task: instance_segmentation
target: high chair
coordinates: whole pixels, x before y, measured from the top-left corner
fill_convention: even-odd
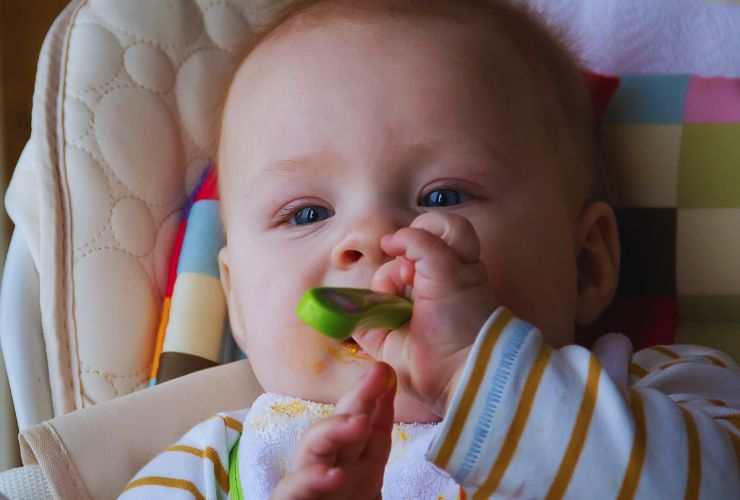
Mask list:
[[[253,30],[282,0],[73,0],[52,25],[41,52],[33,102],[32,135],[19,161],[6,198],[7,209],[16,226],[7,257],[0,301],[0,336],[13,402],[1,411],[14,412],[20,434],[20,451],[24,466],[0,474],[0,491],[13,498],[113,498],[144,463],[198,422],[219,411],[247,407],[261,390],[246,360],[208,369],[146,390],[169,257],[181,207],[214,153],[216,122],[225,87]],[[606,130],[608,154],[617,158],[613,182],[618,206],[625,208],[626,220],[646,219],[628,210],[650,210],[647,220],[668,219],[668,242],[653,241],[660,252],[646,259],[639,249],[625,254],[644,269],[673,258],[666,280],[657,284],[628,276],[623,290],[629,296],[658,298],[639,310],[661,316],[650,325],[677,325],[679,309],[682,315],[678,339],[710,343],[739,356],[736,324],[740,323],[740,261],[736,257],[740,242],[736,205],[689,205],[698,212],[683,211],[675,186],[677,175],[635,167],[654,153],[649,143],[643,153],[630,148],[636,134],[618,117]],[[598,4],[573,0],[528,0],[578,46],[589,69],[607,74],[682,73],[740,78],[740,7],[735,2],[604,0]],[[680,133],[680,122],[661,130],[644,128],[651,137]],[[18,446],[14,436],[3,436],[2,447]],[[701,244],[709,238],[723,238],[723,246]],[[634,243],[629,224],[623,236]],[[718,320],[714,329],[705,328],[710,319]],[[673,334],[652,341],[671,342]]]

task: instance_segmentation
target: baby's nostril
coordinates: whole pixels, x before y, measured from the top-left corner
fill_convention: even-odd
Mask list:
[[[354,250],[347,250],[345,254],[348,262],[352,263],[357,261],[362,257],[362,253],[358,251]]]

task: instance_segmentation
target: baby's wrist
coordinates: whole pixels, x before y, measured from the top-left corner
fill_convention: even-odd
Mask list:
[[[447,413],[459,384],[467,361],[473,346],[471,345],[458,352],[456,356],[458,359],[457,365],[449,377],[449,380],[441,397],[438,401],[436,411],[439,416],[444,418]]]
[[[454,399],[456,392],[463,389],[459,387],[463,381],[463,375],[467,364],[471,362],[470,357],[475,345],[483,340],[492,325],[491,323],[504,314],[511,313],[504,307],[499,306],[489,313],[487,319],[483,321],[480,327],[474,343],[460,350],[455,356],[454,369],[449,376],[447,385],[446,385],[443,396],[440,400],[439,410],[442,412],[438,414],[442,417],[446,416]]]

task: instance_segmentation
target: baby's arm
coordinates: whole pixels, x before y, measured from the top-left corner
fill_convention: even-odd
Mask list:
[[[629,368],[634,382],[624,398],[622,389],[605,372],[597,356],[582,347],[570,346],[555,350],[543,343],[541,333],[500,307],[485,324],[460,375],[441,429],[426,458],[450,473],[469,493],[469,498],[489,498],[493,491],[516,498],[633,498],[656,499],[693,498],[740,498],[739,466],[740,433],[738,429],[740,384],[737,365],[726,355],[704,348],[681,346],[648,349],[637,354]]]
[[[380,241],[385,251],[398,258],[380,267],[373,280],[373,289],[399,295],[409,283],[413,286],[414,310],[409,326],[389,332],[372,330],[353,335],[367,353],[394,366],[401,385],[445,419],[439,435],[430,448],[427,458],[450,473],[474,498],[488,498],[493,491],[514,498],[643,498],[648,499],[699,498],[739,498],[737,421],[740,387],[737,365],[723,355],[675,360],[679,364],[644,369],[651,372],[627,391],[617,363],[604,357],[617,383],[604,371],[596,355],[581,347],[569,346],[555,351],[542,341],[542,335],[533,327],[512,317],[505,308],[496,308],[495,291],[488,285],[475,230],[463,217],[439,211],[423,213],[411,225]],[[687,398],[720,399],[728,408],[719,406],[685,402]],[[719,359],[726,367],[711,365]]]
[[[289,474],[281,480],[271,497],[272,500],[308,500],[325,498],[359,500],[373,500],[380,498],[384,469],[390,452],[396,382],[393,370],[387,364],[375,363],[361,382],[338,402],[335,414],[314,424],[303,436]]]

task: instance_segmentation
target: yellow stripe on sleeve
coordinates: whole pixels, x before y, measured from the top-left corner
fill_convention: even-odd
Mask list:
[[[719,358],[715,356],[711,355],[706,355],[706,354],[702,356],[706,358],[713,364],[723,368],[727,368],[727,364]]]
[[[231,417],[219,415],[219,416],[224,422],[227,427],[240,433],[242,433],[243,429],[243,424],[237,420]]]
[[[502,307],[501,313],[494,321],[486,335],[478,357],[472,369],[471,375],[468,381],[457,409],[454,415],[450,430],[434,460],[435,465],[443,469],[447,467],[465,424],[484,376],[491,355],[503,331],[512,319],[512,312]]]
[[[674,360],[663,364],[658,367],[657,370],[664,370],[668,368],[673,366],[682,364],[693,363],[693,361],[688,359],[677,359],[679,360]]]
[[[728,404],[721,400],[715,399],[707,399],[708,402],[716,406],[724,407],[728,407]]]
[[[629,366],[629,373],[636,376],[640,378],[647,376],[649,372],[636,363],[631,363]]]
[[[659,345],[655,345],[657,346],[652,346],[647,349],[649,349],[657,352],[674,359],[680,359],[681,356],[672,351],[665,346]]]
[[[679,406],[685,422],[688,441],[688,474],[685,492],[684,500],[695,500],[699,498],[699,490],[702,472],[701,453],[700,442],[697,428],[692,415],[689,411],[684,408]]]
[[[183,445],[175,445],[166,449],[166,451],[173,452],[182,452],[190,454],[200,458],[204,458],[210,460],[213,464],[214,472],[218,483],[222,490],[228,493],[229,491],[229,484],[228,475],[221,461],[217,451],[213,447],[208,447],[203,450],[194,447]]]
[[[567,489],[586,440],[591,421],[598,397],[599,383],[601,372],[601,366],[596,357],[592,354],[590,358],[587,379],[581,403],[568,445],[555,478],[549,489],[546,500],[554,500],[563,498]]]
[[[542,377],[551,357],[552,349],[547,345],[543,343],[527,378],[513,419],[510,425],[501,450],[489,473],[487,478],[480,488],[473,496],[474,500],[489,498],[497,488],[513,457],[524,430],[533,405],[534,399]]]
[[[662,370],[678,364],[695,363],[693,359],[681,358],[680,359],[676,359],[661,365],[658,370]],[[718,358],[714,356],[707,355],[703,355],[700,357],[707,359],[712,365],[721,367],[726,369],[726,365],[723,361]]]
[[[737,462],[740,466],[740,436],[736,436],[738,435],[732,433],[728,433],[730,436],[734,450]]]
[[[727,415],[715,416],[712,418],[716,419],[720,419],[728,422],[734,426],[739,432],[740,430],[740,414],[729,414],[731,415]]]
[[[640,480],[646,452],[646,427],[643,402],[639,394],[634,390],[630,395],[630,404],[635,420],[635,431],[632,448],[629,460],[618,496],[616,500],[633,500]]]
[[[173,488],[190,492],[196,500],[205,500],[205,498],[194,484],[188,481],[184,480],[158,476],[148,476],[135,480],[127,485],[124,491],[143,486],[156,486]]]

